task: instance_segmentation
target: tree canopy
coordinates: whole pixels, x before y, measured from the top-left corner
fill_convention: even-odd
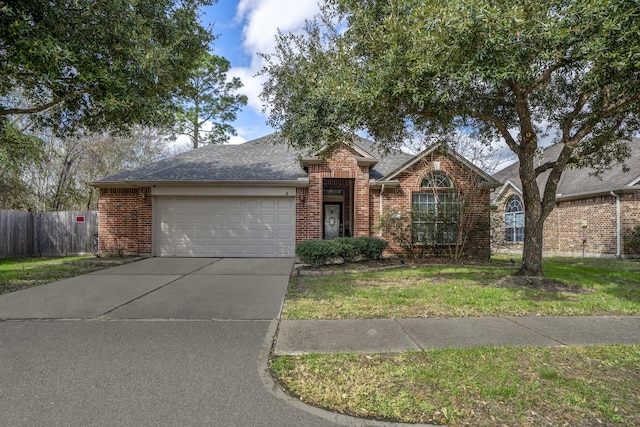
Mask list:
[[[518,157],[526,209],[525,244],[521,274],[542,275],[542,233],[544,221],[555,205],[556,190],[563,170],[569,166],[605,168],[613,162],[623,161],[628,154],[629,137],[640,130],[640,4],[634,0],[554,0],[539,2],[520,0],[387,0],[328,0],[321,16],[308,23],[306,35],[280,34],[275,52],[265,56],[267,63],[262,72],[268,77],[261,96],[270,110],[269,122],[295,145],[316,147],[348,140],[353,133],[365,131],[385,147],[396,147],[417,134],[445,137],[462,128],[488,144],[503,140]],[[533,162],[541,138],[548,136],[563,147],[557,160],[538,166]],[[535,179],[542,174],[546,177],[540,189]]]
[[[91,130],[120,129],[136,124],[152,125],[165,122],[173,117],[175,91],[189,76],[214,37],[198,21],[199,8],[210,0],[141,0],[133,1],[53,0],[23,0],[0,3],[0,125],[6,125],[10,116],[30,115],[62,137],[77,129]]]
[[[235,135],[236,131],[229,123],[236,119],[236,112],[247,103],[247,96],[236,93],[243,85],[240,79],[236,77],[228,81],[227,76],[230,66],[229,60],[216,55],[206,54],[201,60],[198,67],[193,71],[190,77],[180,89],[178,95],[178,101],[180,105],[176,132],[189,136],[195,149],[202,143],[222,143],[227,141],[230,135]]]

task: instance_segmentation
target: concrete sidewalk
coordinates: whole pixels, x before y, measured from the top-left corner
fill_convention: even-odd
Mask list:
[[[274,352],[277,355],[315,353],[349,353],[353,352],[372,353],[415,351],[443,348],[458,348],[480,346],[541,346],[545,347],[622,344],[640,344],[640,316],[607,316],[561,317],[546,316],[539,317],[434,318],[345,320],[281,320]]]

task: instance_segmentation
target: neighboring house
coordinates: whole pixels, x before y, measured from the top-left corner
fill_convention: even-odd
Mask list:
[[[545,222],[543,240],[543,251],[545,255],[573,256],[627,256],[635,254],[623,244],[626,237],[635,226],[640,225],[640,140],[634,139],[631,144],[632,155],[625,163],[627,170],[620,165],[602,173],[601,179],[594,175],[592,169],[568,169],[563,172],[558,188],[555,208]],[[524,238],[524,213],[525,209],[518,170],[519,164],[515,163],[492,176],[504,184],[495,190],[492,195],[494,225],[493,242],[494,250],[513,251],[521,251]],[[536,160],[541,164],[555,160],[561,151],[561,145],[554,145],[545,149]],[[549,171],[539,177],[539,182],[546,182]]]
[[[278,133],[238,145],[210,145],[132,170],[119,173],[91,183],[100,189],[99,218],[99,247],[101,253],[141,254],[155,256],[173,256],[286,257],[294,255],[296,242],[309,239],[329,239],[341,236],[373,236],[386,238],[378,228],[381,214],[392,211],[403,212],[412,208],[448,212],[455,208],[456,198],[468,193],[466,213],[482,220],[486,226],[481,230],[469,231],[466,247],[476,256],[490,256],[489,216],[490,212],[490,190],[500,184],[453,151],[436,144],[416,156],[397,151],[378,157],[376,143],[359,138],[352,144],[343,144],[331,153],[307,155],[288,147]],[[425,234],[441,226],[437,224],[420,224],[421,239],[426,239]],[[429,243],[447,245],[451,242],[432,241]]]

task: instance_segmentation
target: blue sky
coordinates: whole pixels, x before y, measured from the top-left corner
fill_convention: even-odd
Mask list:
[[[268,53],[273,51],[277,30],[297,32],[303,27],[305,20],[313,17],[319,10],[317,0],[218,0],[218,2],[203,9],[202,22],[206,25],[213,24],[212,31],[218,38],[213,45],[213,53],[227,58],[231,64],[230,77],[240,77],[244,85],[242,92],[249,97],[248,105],[239,113],[236,122],[232,123],[239,135],[232,138],[231,143],[239,143],[257,138],[274,131],[266,125],[266,117],[262,112],[262,104],[258,97],[262,84],[261,78],[255,76],[263,64],[257,52]]]

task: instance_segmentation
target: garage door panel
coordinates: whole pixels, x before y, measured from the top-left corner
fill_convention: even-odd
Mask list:
[[[277,231],[277,236],[278,240],[289,240],[293,238],[293,233],[289,230],[287,230],[281,229]]]
[[[244,239],[251,240],[258,240],[259,238],[259,232],[260,231],[256,230],[246,229],[248,230],[244,230],[243,237]]]
[[[224,245],[217,245],[213,244],[215,245],[209,245],[209,251],[208,249],[209,254],[208,256],[225,256]]]
[[[274,239],[276,235],[275,230],[268,229],[270,230],[261,230],[261,238],[264,240],[272,240]]]
[[[275,253],[279,256],[290,256],[292,255],[289,255],[294,253],[294,246],[291,244],[277,244],[276,250]]]
[[[157,215],[154,225],[154,243],[157,256],[223,256],[240,257],[263,256],[293,256],[295,235],[295,204],[292,197],[253,197],[245,198],[223,197],[203,197],[183,198],[159,197],[154,200],[156,207],[153,215]]]
[[[261,214],[260,219],[261,223],[266,225],[267,224],[273,224],[275,221],[276,217],[275,215],[270,213],[271,214]]]

